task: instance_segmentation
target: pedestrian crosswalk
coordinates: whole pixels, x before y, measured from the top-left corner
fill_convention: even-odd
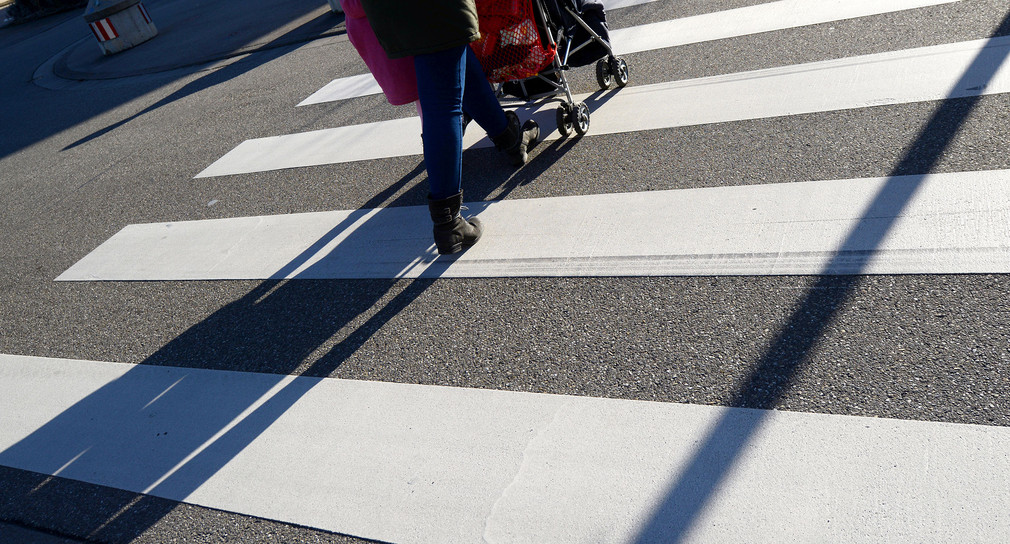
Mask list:
[[[386,542],[816,542],[1000,541],[1010,530],[1004,489],[1010,484],[1010,432],[1006,427],[717,406],[434,385],[193,368],[162,360],[152,365],[0,354],[0,465],[227,511]],[[985,274],[1010,274],[1010,169],[906,172],[890,163],[879,168],[885,175],[784,180],[661,190],[563,194],[466,203],[487,227],[481,242],[457,256],[440,256],[433,248],[428,211],[418,205],[303,212],[128,223],[54,279],[69,290],[88,282],[267,281],[250,309],[290,281],[500,278],[594,278]],[[612,137],[633,154],[637,139],[649,132],[744,122],[1010,94],[1010,36],[998,36],[659,83],[576,95],[593,110],[589,134],[571,144],[587,150]],[[189,183],[227,186],[261,174],[421,156],[419,118],[370,119],[365,111],[360,123],[246,139],[202,169]],[[633,64],[637,53],[855,18],[883,16],[973,0],[779,0],[612,30],[615,49]],[[327,109],[380,91],[365,73],[332,81],[296,106]],[[540,123],[545,147],[559,140],[552,101],[510,106]],[[808,296],[795,305],[802,320],[820,311],[833,318],[832,303]],[[464,162],[491,144],[477,129],[466,133]],[[766,349],[809,324],[789,319]],[[642,6],[641,0],[610,0],[608,10]],[[771,361],[778,353],[762,356],[759,367],[796,365]],[[725,380],[721,354],[711,374]],[[324,334],[295,328],[291,336]],[[660,12],[664,0],[647,2]]]

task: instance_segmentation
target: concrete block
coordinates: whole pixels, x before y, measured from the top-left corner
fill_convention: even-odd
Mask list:
[[[84,19],[89,25],[104,55],[110,55],[133,47],[156,36],[158,32],[141,0],[90,0],[84,14]]]

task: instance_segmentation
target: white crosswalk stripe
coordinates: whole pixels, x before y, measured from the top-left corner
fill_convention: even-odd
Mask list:
[[[676,541],[708,543],[735,541],[855,542],[998,541],[1010,533],[1006,489],[1010,482],[1010,429],[1002,427],[508,391],[191,368],[0,354],[0,465],[336,533],[396,543],[499,542],[663,543],[676,526]],[[649,191],[519,198],[466,203],[488,229],[478,244],[451,258],[434,252],[427,208],[407,206],[127,224],[54,280],[61,282],[404,279],[533,278],[688,276],[876,275],[1009,274],[1010,266],[1010,169],[944,171]],[[603,134],[629,141],[648,131],[1010,94],[1010,36],[1000,36],[577,95],[593,109],[590,133],[573,145],[592,147]],[[416,116],[246,140],[201,171],[191,183],[227,185],[249,174],[421,155],[420,124]],[[613,31],[615,49],[624,54],[954,3],[962,0],[781,0]],[[319,104],[379,92],[368,74],[335,80],[298,105]],[[520,106],[520,118],[536,118],[546,141],[559,140],[552,102]],[[466,149],[490,147],[489,140],[471,129],[463,142]],[[610,0],[609,10],[656,0]],[[808,296],[794,311],[810,313]]]
[[[470,203],[469,210],[491,226],[478,244],[459,257],[438,259],[429,237],[427,209],[409,207],[128,226],[61,276],[57,280],[180,280],[300,278],[321,279],[350,278],[549,276],[734,275],[807,274],[1010,273],[1010,227],[1004,219],[1010,211],[1010,170],[877,179],[846,180]],[[367,250],[382,246],[381,253]]]
[[[614,45],[615,54],[621,55],[683,45],[818,24],[955,2],[961,0],[910,0],[888,1],[861,0],[780,0],[779,1],[738,8],[731,10],[648,24],[639,27],[614,30],[611,34]]]
[[[0,392],[7,401],[29,404],[41,395],[47,404],[29,413],[0,412],[0,460],[2,464],[231,511],[392,542],[632,542],[663,502],[669,479],[684,471],[696,448],[695,440],[726,420],[742,430],[761,421],[744,459],[721,486],[718,499],[707,509],[693,537],[696,541],[778,540],[786,527],[793,541],[889,540],[897,532],[889,520],[902,519],[901,538],[914,541],[999,540],[1010,530],[1006,489],[1010,472],[1010,429],[776,411],[764,417],[745,409],[467,389],[45,359],[0,355]],[[222,428],[198,423],[218,405],[248,407]],[[90,419],[66,414],[77,403],[87,403]],[[241,451],[222,462],[214,458],[234,447],[229,442],[241,442]],[[775,524],[758,522],[774,515]],[[69,460],[63,452],[81,453]]]

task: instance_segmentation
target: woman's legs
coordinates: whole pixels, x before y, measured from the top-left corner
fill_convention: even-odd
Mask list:
[[[456,48],[414,57],[420,106],[423,112],[422,123],[422,136],[425,166],[427,171],[431,198],[438,200],[460,192],[462,141],[462,109],[465,67],[462,47]]]
[[[539,129],[534,121],[530,120],[521,125],[517,115],[512,111],[504,112],[491,86],[488,82],[475,53],[468,47],[466,53],[465,89],[462,109],[483,128],[497,148],[510,156],[514,165],[521,166],[528,161],[527,149],[539,136]]]
[[[433,233],[436,246],[439,254],[452,254],[476,243],[481,236],[482,228],[478,220],[463,219],[460,214],[462,203],[461,179],[462,131],[462,116],[466,76],[466,50],[470,49],[466,45],[443,51],[414,57],[422,119],[422,134],[425,162],[429,183],[428,206],[434,226]]]
[[[490,136],[495,136],[503,132],[507,126],[507,121],[503,110],[477,58],[472,49],[466,46],[465,85],[463,100],[463,109]]]
[[[472,50],[464,45],[435,53],[414,56],[420,106],[422,113],[422,135],[425,164],[429,181],[431,199],[440,199],[459,193],[461,189],[462,121],[463,109],[490,135],[496,135],[506,130],[507,122],[504,113]]]
[[[422,138],[425,164],[429,182],[429,209],[434,225],[434,238],[440,254],[454,253],[477,242],[482,234],[482,227],[478,219],[463,219],[460,214],[462,199],[461,189],[463,113],[464,109],[492,138],[498,148],[512,156],[516,165],[526,162],[526,149],[539,133],[535,123],[530,122],[521,128],[514,112],[504,113],[475,56],[468,46],[464,45],[435,53],[414,56],[422,123]]]

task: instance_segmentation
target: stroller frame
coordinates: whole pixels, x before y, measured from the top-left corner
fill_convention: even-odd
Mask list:
[[[585,22],[579,13],[572,9],[568,3],[562,2],[561,8],[566,11],[579,26],[588,33],[589,38],[572,48],[573,37],[566,35],[564,24],[557,24],[552,33],[552,21],[543,4],[543,0],[531,0],[535,7],[535,12],[544,28],[544,33],[550,45],[554,50],[554,57],[550,66],[534,76],[517,82],[523,94],[531,101],[564,95],[556,114],[558,130],[563,138],[569,136],[573,130],[580,136],[588,132],[590,120],[590,111],[584,102],[576,103],[567,80],[565,72],[571,69],[568,62],[571,56],[586,47],[595,44],[603,47],[606,52],[606,58],[599,59],[596,63],[597,82],[602,90],[606,90],[615,82],[620,89],[626,86],[629,80],[628,66],[623,58],[615,56],[611,45]],[[549,90],[532,94],[527,92],[526,83],[534,80],[547,84]],[[498,95],[501,99],[504,95],[503,84],[498,84]],[[565,47],[562,54],[560,44]]]

